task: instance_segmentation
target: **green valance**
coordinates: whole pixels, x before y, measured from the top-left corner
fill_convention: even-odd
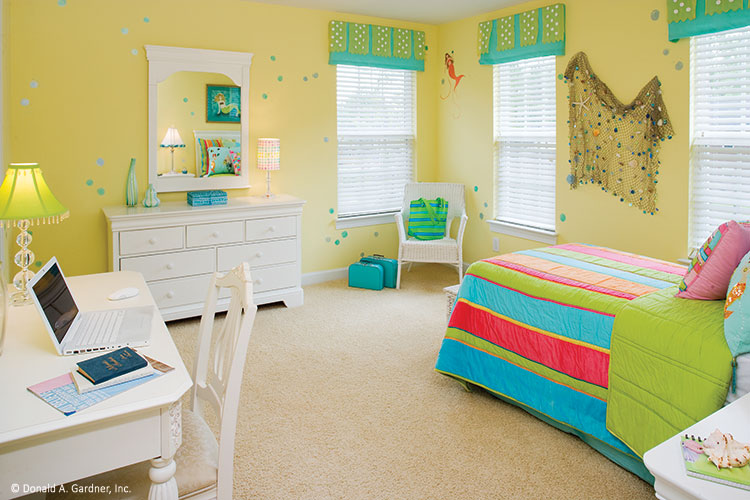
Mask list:
[[[333,20],[329,24],[329,64],[341,64],[424,71],[425,47],[425,32],[385,26],[345,22]]]
[[[667,16],[670,41],[676,41],[683,38],[729,30],[750,25],[750,11],[748,7],[748,0],[666,0],[667,8]]]
[[[559,3],[490,21],[479,22],[478,33],[478,51],[480,64],[490,65],[549,55],[565,55],[565,4]]]

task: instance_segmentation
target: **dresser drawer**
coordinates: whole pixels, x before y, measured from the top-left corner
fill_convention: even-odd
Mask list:
[[[248,262],[250,267],[254,267],[292,262],[296,261],[297,253],[297,242],[294,238],[285,240],[248,244],[219,248],[217,249],[218,255],[217,262],[219,271],[228,271],[242,262]]]
[[[148,283],[149,288],[159,309],[182,306],[191,304],[204,303],[207,297],[212,275],[212,274],[198,276],[166,280],[156,282]],[[222,289],[219,298],[225,298],[229,297],[231,293],[229,289]]]
[[[187,276],[209,273],[215,271],[215,248],[179,252],[168,254],[125,258],[121,259],[121,270],[129,270],[141,272],[146,280],[150,281]]]
[[[128,255],[178,249],[183,248],[183,237],[184,231],[183,227],[168,227],[164,228],[124,231],[119,234],[120,255]]]
[[[259,268],[251,270],[251,276],[253,284],[253,292],[256,293],[285,288],[298,286],[299,282],[299,268],[297,264],[291,264],[273,267]]]
[[[296,234],[296,217],[277,217],[274,218],[250,220],[246,221],[246,240],[251,241],[264,239],[290,237]]]
[[[208,224],[187,225],[187,247],[194,247],[232,243],[243,242],[243,221],[236,221],[234,222],[228,222]]]

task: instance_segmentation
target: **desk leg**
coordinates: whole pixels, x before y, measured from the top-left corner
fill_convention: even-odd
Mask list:
[[[178,490],[176,481],[174,477],[176,470],[176,464],[173,458],[182,441],[182,428],[181,405],[179,401],[166,408],[162,409],[161,415],[162,431],[162,457],[152,459],[149,471],[149,477],[152,482],[149,493],[149,500],[178,500]]]

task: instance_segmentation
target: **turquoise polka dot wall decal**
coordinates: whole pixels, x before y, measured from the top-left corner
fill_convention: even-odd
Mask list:
[[[344,238],[348,237],[348,233],[347,231],[343,231],[342,233],[342,237]]]
[[[30,84],[29,84],[31,88],[38,88],[39,84],[38,81],[34,80],[31,80]]]
[[[340,244],[340,240],[336,239],[334,243],[336,244],[334,245],[338,245]]]
[[[262,96],[262,97],[264,100],[268,98],[268,94],[267,93],[263,93]]]
[[[329,213],[332,214],[334,213],[334,209],[333,208],[329,208]]]
[[[360,254],[360,257],[364,257],[365,255],[364,251],[363,253],[362,251]]]
[[[684,65],[682,61],[678,61],[675,65],[675,69],[679,71],[683,69]]]
[[[193,111],[190,112],[191,116],[194,116],[195,114],[195,112]]]
[[[328,141],[329,143],[329,139],[328,137],[324,137],[323,140],[323,141],[327,143]]]
[[[484,214],[480,212],[479,216],[480,220],[484,218]]]
[[[377,232],[374,232],[374,236],[377,237],[379,236],[379,232],[375,231]]]
[[[121,30],[121,33],[124,34],[124,35],[129,33],[129,29],[125,27],[124,26]]]
[[[104,165],[104,161],[103,158],[99,157],[101,158],[97,158],[96,163],[100,167]]]
[[[486,202],[484,202],[484,207],[487,208],[488,207],[488,203]]]
[[[66,0],[58,0],[58,3],[57,1],[58,6],[65,6],[67,2]]]
[[[37,267],[41,267],[43,263],[39,260],[40,261],[37,261],[33,264]]]
[[[316,78],[317,79],[319,75],[316,71],[315,73],[312,74],[313,78]]]
[[[560,220],[561,222],[565,222],[567,217],[566,216],[564,213],[561,213],[560,216]]]
[[[270,59],[271,61],[275,61],[276,60],[276,56],[272,55],[271,54]]]
[[[144,17],[143,20],[143,22],[148,23],[150,22],[150,18],[148,17]]]
[[[130,52],[132,55],[136,55],[138,54],[138,50],[134,48],[133,49],[132,48]]]
[[[663,55],[665,55],[665,56],[669,54],[669,49],[664,49],[663,51]]]
[[[658,20],[660,16],[660,12],[658,9],[654,9],[651,13],[650,16],[653,21],[654,21]]]
[[[97,189],[97,194],[100,195],[100,196],[105,194],[105,189],[101,187]]]
[[[478,186],[474,186],[474,191],[477,192],[478,192]]]
[[[20,104],[23,106],[27,106],[31,103],[30,102],[28,98],[23,98],[22,100],[21,98]]]
[[[308,77],[306,76],[304,76],[303,79],[303,81],[307,82],[308,81]]]
[[[283,81],[283,76],[281,75],[280,74],[277,78],[277,79],[279,82]]]
[[[187,97],[184,97],[183,100],[183,102],[187,103],[189,100]]]
[[[92,186],[93,184],[93,180],[91,179],[87,179],[86,181],[86,185],[88,186]]]
[[[331,237],[326,237],[325,240],[327,242],[331,242]]]

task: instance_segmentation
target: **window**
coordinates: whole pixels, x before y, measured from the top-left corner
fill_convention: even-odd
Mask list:
[[[415,71],[343,65],[337,65],[338,202],[338,218],[342,219],[366,215],[388,214],[401,210],[404,185],[413,179],[415,128]]]
[[[694,248],[699,247],[719,224],[732,219],[750,220],[750,27],[691,38],[691,131],[692,132],[689,247]]]
[[[494,130],[496,159],[495,178],[495,217],[498,221],[547,232],[554,232],[555,226],[556,109],[555,76],[555,56],[548,56],[494,65]]]

